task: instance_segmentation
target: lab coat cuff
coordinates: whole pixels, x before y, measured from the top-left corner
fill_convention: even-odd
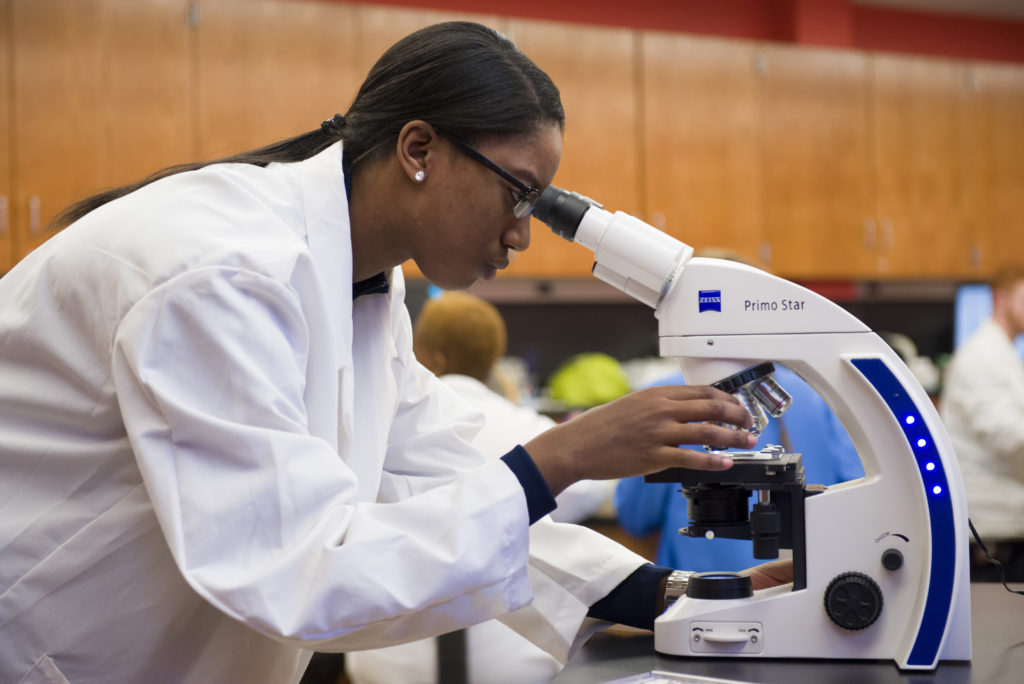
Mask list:
[[[638,568],[603,598],[593,604],[588,611],[588,617],[648,630],[653,630],[661,581],[667,575],[671,573],[673,569],[647,564]]]
[[[518,445],[500,459],[512,470],[519,481],[526,497],[530,525],[557,508],[557,504],[551,491],[532,458],[522,445]]]

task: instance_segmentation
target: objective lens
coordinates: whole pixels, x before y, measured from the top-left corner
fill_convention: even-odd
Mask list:
[[[732,391],[731,394],[737,398],[741,404],[753,418],[753,422],[748,431],[757,438],[767,426],[769,421],[764,409],[759,401],[755,399],[748,386],[743,386]],[[732,429],[740,429],[733,425],[722,422],[714,422],[713,424]],[[711,452],[716,451],[716,448],[709,445],[704,445],[705,450]]]
[[[768,424],[768,418],[762,405],[748,387],[749,386],[745,386],[732,393],[753,418],[753,424],[748,431],[756,437],[758,437]]]
[[[792,398],[777,382],[772,376],[765,376],[752,385],[752,393],[759,403],[772,417],[777,418],[783,415],[792,403]]]

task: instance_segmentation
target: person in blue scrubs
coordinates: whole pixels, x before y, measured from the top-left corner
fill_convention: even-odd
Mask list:
[[[747,540],[693,538],[679,534],[679,529],[687,525],[687,503],[678,483],[646,483],[641,476],[619,481],[614,496],[619,523],[631,536],[644,537],[657,530],[661,531],[656,562],[667,567],[682,567],[699,572],[714,571],[739,571],[763,562],[753,558],[753,543]],[[807,483],[827,485],[863,477],[863,468],[852,442],[841,423],[821,397],[794,372],[776,363],[775,379],[794,397],[790,409],[780,418],[772,418],[757,442],[758,448],[771,444],[781,444],[790,452],[801,453]],[[652,386],[686,383],[679,372],[655,382]]]

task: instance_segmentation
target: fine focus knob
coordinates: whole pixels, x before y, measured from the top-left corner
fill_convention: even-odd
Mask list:
[[[850,630],[858,630],[863,629],[874,623],[881,613],[883,601],[881,590],[875,581],[867,575],[857,572],[848,572],[839,575],[831,581],[825,592],[825,606],[827,614],[834,623],[843,628]]]

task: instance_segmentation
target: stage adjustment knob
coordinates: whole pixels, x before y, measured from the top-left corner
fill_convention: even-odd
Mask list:
[[[848,572],[839,575],[832,580],[826,590],[824,599],[826,612],[832,621],[840,627],[851,630],[863,629],[874,623],[881,613],[883,601],[880,588],[872,578],[859,572]]]

